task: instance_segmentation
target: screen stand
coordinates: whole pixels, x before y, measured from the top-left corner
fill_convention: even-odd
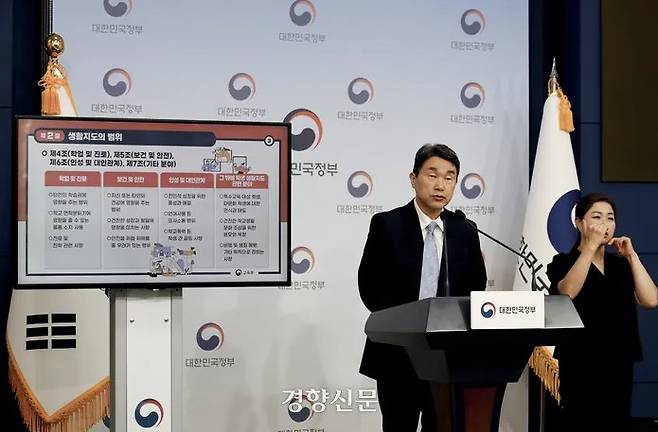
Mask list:
[[[166,432],[183,430],[181,413],[182,397],[182,288],[149,289],[138,288],[115,288],[109,290],[110,304],[110,330],[111,432],[142,431],[146,428],[158,426],[158,431]]]

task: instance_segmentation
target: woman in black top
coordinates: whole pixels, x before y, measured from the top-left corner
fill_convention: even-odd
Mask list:
[[[629,427],[631,394],[633,374],[633,362],[641,359],[641,349],[637,323],[636,303],[647,308],[658,307],[658,290],[633,248],[629,237],[614,237],[616,209],[614,202],[604,194],[589,194],[580,199],[575,209],[576,225],[581,237],[569,254],[557,254],[547,268],[551,294],[565,294],[572,299],[585,327],[583,335],[556,347],[555,356],[559,361],[560,393],[568,430],[580,431],[584,430],[627,431]],[[613,246],[617,254],[606,253],[606,245]]]

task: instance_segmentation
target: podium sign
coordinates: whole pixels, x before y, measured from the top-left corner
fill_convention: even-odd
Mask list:
[[[542,292],[532,291],[475,291],[471,293],[470,303],[471,329],[522,329],[545,328],[544,301],[545,296]]]

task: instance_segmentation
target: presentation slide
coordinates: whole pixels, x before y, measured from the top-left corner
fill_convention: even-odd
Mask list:
[[[204,285],[279,285],[289,283],[289,176],[290,168],[289,125],[273,123],[198,122],[23,118],[18,120],[18,251],[18,284],[108,285],[171,284],[185,286]]]

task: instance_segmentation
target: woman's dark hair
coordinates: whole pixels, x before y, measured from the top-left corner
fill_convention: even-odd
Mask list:
[[[449,147],[443,144],[425,144],[416,152],[413,169],[413,173],[417,175],[425,161],[435,156],[450,162],[456,167],[457,175],[459,175],[460,167],[460,163],[457,154]]]
[[[616,217],[616,206],[613,200],[606,195],[602,193],[597,193],[588,194],[580,198],[575,208],[575,218],[582,220],[587,212],[595,203],[600,202],[604,202],[609,203]]]

